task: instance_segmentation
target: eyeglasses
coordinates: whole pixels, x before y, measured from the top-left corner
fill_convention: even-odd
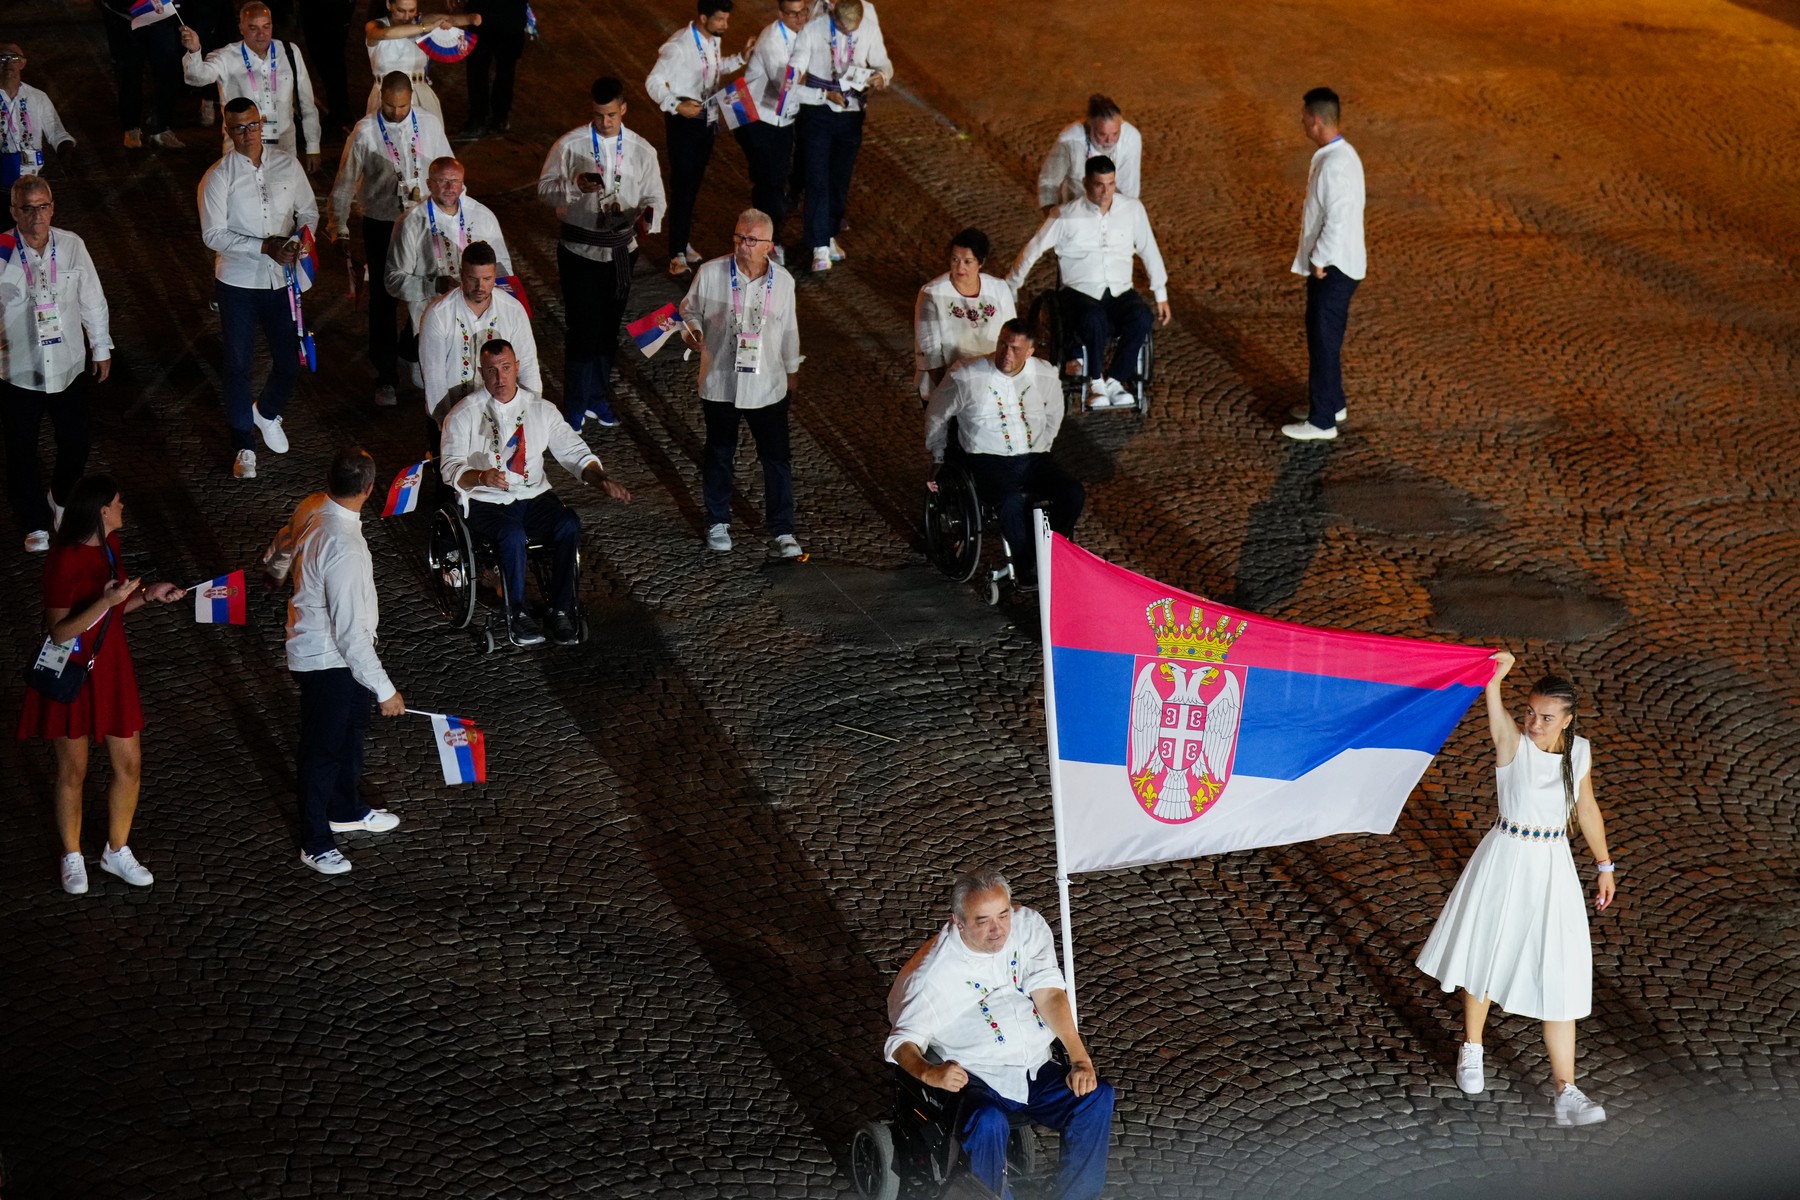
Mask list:
[[[47,215],[53,211],[53,203],[46,202],[41,204],[31,205],[16,205],[13,211],[24,216]]]
[[[247,133],[259,131],[263,128],[263,122],[258,121],[239,124],[227,124],[225,127],[228,133]]]
[[[19,54],[0,54],[0,63],[17,62],[24,61],[24,56]]]
[[[753,247],[760,244],[769,243],[771,239],[758,237],[749,235],[739,235],[734,233],[732,236],[734,243],[748,247]]]

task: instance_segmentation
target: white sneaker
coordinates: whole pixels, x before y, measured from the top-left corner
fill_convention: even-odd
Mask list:
[[[1089,382],[1087,390],[1087,404],[1089,408],[1097,409],[1112,407],[1114,402],[1113,397],[1104,380],[1096,379]]]
[[[136,860],[128,845],[115,850],[109,844],[103,854],[100,863],[102,869],[135,887],[146,887],[154,883],[154,876]]]
[[[832,260],[828,247],[815,247],[813,253],[812,268],[813,272],[822,272],[831,270]]]
[[[166,130],[150,135],[149,139],[150,145],[169,150],[180,150],[186,148],[184,143],[171,131]]]
[[[24,539],[24,550],[28,553],[38,553],[47,552],[50,544],[50,536],[48,531],[42,530],[36,530],[28,533]]]
[[[388,810],[371,808],[365,816],[355,821],[347,822],[330,821],[329,826],[332,832],[336,833],[358,831],[365,831],[373,833],[384,833],[398,827],[401,822],[398,815]]]
[[[786,559],[803,557],[804,551],[792,534],[777,535],[774,541],[774,547],[779,557]]]
[[[63,855],[60,861],[60,876],[63,889],[69,894],[82,895],[88,891],[88,879],[84,857],[78,852]]]
[[[46,491],[46,501],[53,514],[52,530],[59,529],[65,508],[55,501],[53,492]]]
[[[1137,399],[1135,392],[1115,379],[1109,377],[1103,380],[1115,407],[1132,407],[1136,405]]]
[[[381,407],[394,407],[397,403],[397,392],[395,387],[391,385],[384,385],[377,388],[374,397],[374,405]]]
[[[257,407],[253,404],[252,413],[253,423],[261,435],[268,449],[277,454],[287,453],[290,444],[282,427],[282,418],[278,417],[272,420],[264,418]]]
[[[1571,1083],[1565,1086],[1556,1096],[1554,1109],[1555,1121],[1558,1126],[1580,1126],[1605,1122],[1606,1116],[1604,1108],[1590,1099],[1577,1087]]]
[[[699,265],[705,261],[704,257],[689,243],[685,248],[684,253],[684,257],[687,263],[691,265]]]
[[[1456,1070],[1456,1083],[1460,1090],[1467,1095],[1478,1095],[1485,1092],[1484,1049],[1481,1045],[1465,1042],[1461,1045]]]
[[[333,848],[315,857],[301,851],[300,858],[303,864],[324,875],[336,875],[349,872],[352,868],[351,862],[339,851]]]
[[[845,260],[846,256],[836,239],[832,237],[827,248],[832,262],[840,262]]]
[[[241,450],[237,452],[232,472],[237,479],[252,479],[256,477],[256,458],[254,450]]]
[[[732,544],[727,524],[719,523],[710,526],[706,538],[706,545],[711,550],[719,552],[726,552],[731,550]]]
[[[1310,417],[1310,406],[1305,404],[1292,406],[1288,415],[1295,421],[1307,421]],[[1336,411],[1335,416],[1335,422],[1342,425],[1347,419],[1347,406]]]
[[[1281,431],[1285,436],[1298,441],[1323,440],[1334,440],[1338,435],[1336,428],[1322,429],[1312,425],[1306,420],[1282,426]]]

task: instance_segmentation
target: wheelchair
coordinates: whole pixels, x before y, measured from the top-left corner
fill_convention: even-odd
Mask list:
[[[1084,413],[1089,411],[1087,383],[1095,374],[1095,365],[1087,362],[1086,347],[1070,335],[1059,298],[1060,285],[1037,295],[1028,307],[1027,317],[1040,353],[1048,356],[1063,383],[1066,399],[1070,408]],[[1129,410],[1110,405],[1105,411],[1135,411],[1141,419],[1147,415],[1150,401],[1149,387],[1154,377],[1156,331],[1154,321],[1140,352],[1134,389],[1135,404]],[[1108,342],[1108,357],[1116,352],[1118,339],[1115,334]],[[1067,374],[1067,364],[1072,361],[1081,363],[1078,373]]]
[[[480,625],[478,640],[484,653],[493,653],[501,644],[510,644],[507,620],[512,598],[507,595],[504,572],[500,571],[498,551],[490,542],[476,537],[467,523],[458,496],[439,481],[439,502],[433,510],[427,546],[427,565],[435,583],[439,605],[453,629],[466,629],[475,623],[485,590],[494,597]],[[531,540],[526,552],[527,575],[534,580],[541,595],[549,592],[553,571],[550,545]],[[589,641],[589,625],[580,591],[581,556],[578,548],[575,567],[575,611],[571,614],[580,644]]]
[[[973,475],[960,460],[962,453],[954,423],[951,424],[944,463],[940,464],[925,497],[925,529],[927,553],[936,568],[957,583],[970,582],[982,568],[984,543],[988,529],[993,528],[992,542],[999,545],[1001,563],[985,572],[986,601],[990,606],[999,605],[1003,584],[1016,584],[1012,547],[998,531],[995,507],[981,498]]]

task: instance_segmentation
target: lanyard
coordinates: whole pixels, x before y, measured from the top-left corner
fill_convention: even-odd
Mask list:
[[[853,32],[845,34],[845,51],[841,64],[839,60],[838,45],[838,34],[834,16],[828,16],[831,35],[831,54],[834,77],[841,77],[842,73],[852,65],[855,51],[855,36]]]
[[[710,35],[706,39],[702,39],[697,25],[690,22],[690,33],[701,56],[702,62],[701,82],[703,95],[711,91],[719,73],[717,47]]]
[[[31,253],[29,246],[21,239],[20,244],[22,249],[21,262],[26,278],[28,288],[35,295],[39,283],[33,274],[30,263]],[[53,290],[58,282],[57,250],[53,232],[48,241],[48,258],[49,262],[48,283]],[[40,264],[44,259],[45,255],[39,255]]]
[[[624,143],[623,139],[624,131],[622,127],[617,137],[613,168],[613,176],[611,182],[607,182],[603,163],[600,135],[590,122],[590,132],[592,143],[595,172],[602,176],[602,196],[618,191],[622,181]]]
[[[403,180],[409,177],[399,155],[389,136],[387,123],[378,111],[375,115],[380,133],[387,151]],[[412,159],[415,173],[422,157],[422,146],[417,113],[415,109],[411,112],[412,138]]]
[[[1005,400],[998,388],[990,384],[989,389],[995,400],[1001,419],[1001,430],[1009,456],[1014,452],[1009,425],[1010,418],[1006,408]],[[1031,388],[1028,384],[1016,393],[1018,417],[1024,427],[1026,435],[1025,452],[1029,453],[1031,449],[1032,430],[1025,409],[1024,398]]]
[[[4,131],[6,141],[18,151],[23,152],[29,149],[33,131],[28,109],[27,98],[22,87],[15,106],[6,97],[4,92],[0,92],[0,110],[4,111],[6,117]],[[22,124],[22,135],[17,129]]]
[[[279,90],[277,86],[277,56],[275,52],[275,43],[271,41],[267,66],[267,94],[271,109],[271,115],[275,115],[275,107],[278,102]],[[258,90],[257,80],[252,65],[252,60],[244,43],[240,42],[240,51],[246,71],[250,89]]]
[[[747,332],[743,313],[744,299],[740,294],[738,280],[739,274],[734,255],[729,261],[733,311],[738,329]],[[765,285],[761,316],[756,332],[760,332],[761,328],[766,324],[770,311],[774,279],[774,268],[770,265],[765,267]]]
[[[426,206],[432,237],[432,244],[435,257],[447,260],[449,256],[448,251],[448,235],[440,235],[435,218],[436,201],[428,200]],[[458,250],[466,249],[468,244],[465,216],[465,211],[460,202],[457,214],[459,231],[458,242]]]

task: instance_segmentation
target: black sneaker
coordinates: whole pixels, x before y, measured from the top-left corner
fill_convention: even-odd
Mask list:
[[[570,615],[559,610],[552,609],[547,614],[546,622],[551,640],[557,645],[566,646],[578,644],[580,639],[577,624]]]
[[[508,622],[509,637],[513,644],[523,647],[542,644],[546,639],[536,623],[524,611],[512,613]]]

